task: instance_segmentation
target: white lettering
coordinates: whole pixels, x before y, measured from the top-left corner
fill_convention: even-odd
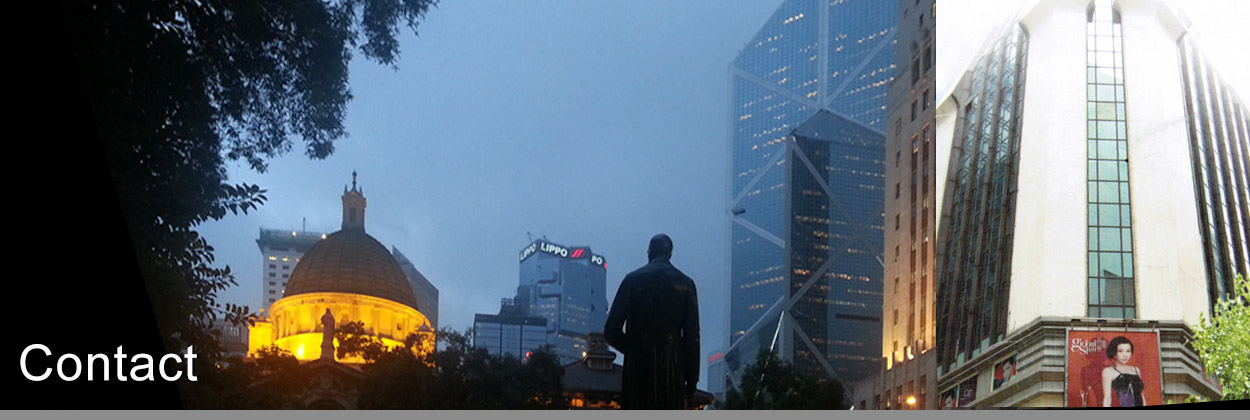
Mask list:
[[[57,366],[57,372],[61,379],[67,381],[72,381],[76,379],[80,376],[82,368],[81,361],[77,356],[68,353],[63,355],[58,359]],[[64,362],[68,359],[74,361],[75,367],[74,374],[71,376],[67,376],[64,371]]]
[[[137,365],[131,368],[130,375],[135,381],[153,381],[154,379],[152,364],[153,364],[153,360],[150,355],[141,353],[135,355],[131,358],[131,362],[133,363],[141,359],[146,359],[145,363]],[[148,373],[142,375],[135,373],[140,370],[144,370]]]
[[[122,349],[122,346],[119,346],[116,353],[114,357],[117,361],[117,377],[119,381],[127,381],[127,378],[124,374],[123,366],[123,362],[126,356]]]
[[[108,381],[109,377],[109,360],[108,355],[102,353],[98,354],[87,354],[87,377],[88,381],[94,380],[94,371],[92,363],[95,360],[99,360],[103,361],[104,367],[103,371],[104,381]]]
[[[525,248],[522,252],[520,257],[520,261],[523,261],[533,254],[537,249],[537,244],[532,244]]]
[[[197,357],[192,347],[187,347],[184,357],[178,353],[162,355],[159,366],[155,366],[154,359],[151,355],[141,353],[130,356],[130,377],[137,381],[154,381],[158,369],[161,378],[167,381],[176,381],[184,377],[181,364],[182,358],[187,359],[185,377],[192,382],[198,380],[194,373],[194,361]],[[55,369],[59,378],[64,381],[74,381],[83,377],[83,370],[86,369],[86,381],[94,381],[97,366],[101,368],[102,381],[110,381],[110,354],[100,353],[80,355],[65,353],[57,358]],[[20,358],[20,366],[24,377],[32,381],[44,381],[52,375],[53,368],[49,366],[37,375],[31,372],[31,352],[41,352],[46,356],[54,355],[50,348],[41,344],[33,344],[24,348]],[[119,345],[116,352],[112,357],[116,359],[117,368],[117,381],[128,381],[124,372],[127,355]]]
[[[161,377],[167,381],[174,381],[181,377],[182,373],[181,371],[174,371],[177,373],[175,375],[171,376],[166,373],[166,361],[172,358],[177,362],[180,362],[180,357],[176,354],[167,354],[160,358],[160,366],[159,368]]]
[[[47,368],[42,375],[36,376],[30,374],[27,365],[27,354],[33,349],[42,350],[46,356],[52,356],[49,348],[40,344],[33,344],[24,349],[21,355],[20,363],[23,374],[27,379],[34,381],[42,381],[51,375],[51,368]]]
[[[591,262],[597,265],[603,265],[603,261],[604,262],[602,257],[597,255],[592,255],[591,258]]]
[[[541,250],[545,252],[563,257],[568,257],[568,250],[562,247],[553,244],[547,243],[542,243]]]
[[[192,362],[197,356],[193,351],[193,346],[189,346],[186,352],[187,370],[187,376],[188,380],[192,381],[196,381],[199,379],[194,375],[193,366],[194,366]]]

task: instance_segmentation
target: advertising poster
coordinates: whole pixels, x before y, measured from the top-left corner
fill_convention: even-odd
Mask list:
[[[959,387],[958,407],[966,407],[976,400],[976,391],[977,379],[975,376],[963,382]]]
[[[942,393],[941,398],[941,408],[952,408],[957,407],[957,401],[956,396],[958,387],[954,387]]]
[[[1017,372],[1017,368],[1016,355],[1013,355],[1005,360],[995,365],[994,372],[994,377],[991,389],[995,391],[1005,384],[1011,381],[1015,376]]]
[[[1160,405],[1162,401],[1160,359],[1157,332],[1091,331],[1070,330],[1068,334],[1066,384],[1067,407],[1128,407],[1150,405]]]

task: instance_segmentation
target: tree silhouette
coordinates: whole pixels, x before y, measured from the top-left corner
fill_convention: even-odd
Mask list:
[[[732,388],[727,392],[724,408],[741,410],[750,409],[793,409],[816,410],[846,409],[843,399],[844,388],[842,384],[835,380],[813,378],[789,364],[779,359],[777,355],[770,351],[762,351],[757,354],[755,362],[747,366],[743,374],[741,384],[741,392]]]
[[[400,54],[397,37],[401,21],[415,33],[418,23],[438,0],[199,0],[127,1],[87,0],[64,3],[61,10],[105,155],[157,321],[167,350],[193,345],[203,355],[220,351],[207,326],[219,315],[241,324],[249,309],[216,302],[217,293],[236,283],[229,267],[215,268],[212,247],[194,230],[201,222],[255,209],[267,199],[257,185],[227,183],[226,160],[243,160],[256,171],[266,171],[266,160],[290,151],[298,140],[306,156],[318,160],[333,153],[333,142],[347,135],[342,123],[351,94],[348,88],[348,63],[356,49],[372,61],[393,66]]]

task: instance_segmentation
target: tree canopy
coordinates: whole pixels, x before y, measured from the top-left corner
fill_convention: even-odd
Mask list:
[[[1239,400],[1250,399],[1250,349],[1250,319],[1250,280],[1244,275],[1238,275],[1234,282],[1234,290],[1215,305],[1213,317],[1209,319],[1204,315],[1201,319],[1201,328],[1197,330],[1191,343],[1200,356],[1208,372],[1219,380],[1224,392],[1223,400]]]
[[[724,409],[794,409],[817,410],[846,409],[843,399],[844,389],[839,381],[820,378],[815,378],[779,359],[775,353],[768,351],[761,351],[754,362],[746,367],[742,377],[740,391],[732,388],[727,392]]]
[[[402,346],[387,346],[375,337],[367,335],[362,322],[348,322],[336,330],[336,357],[361,356],[365,361],[357,388],[358,408],[366,409],[567,409],[562,387],[563,370],[556,355],[548,348],[535,350],[525,361],[509,355],[490,355],[485,349],[471,346],[468,334],[445,329],[437,333],[438,349],[427,353],[412,350],[435,348],[424,341],[431,339],[430,335],[411,335]],[[265,409],[300,408],[300,396],[315,379],[289,352],[271,346],[260,350],[253,360],[233,359],[206,371],[199,382],[185,384],[184,403],[187,408],[208,409]]]
[[[307,157],[319,160],[332,154],[335,141],[347,136],[343,121],[351,95],[348,85],[348,64],[355,50],[374,62],[394,66],[400,55],[398,37],[401,24],[413,31],[437,0],[288,0],[270,1],[202,0],[121,1],[89,0],[69,2],[60,6],[104,152],[158,324],[168,349],[195,345],[198,351],[212,353],[219,349],[206,327],[217,315],[242,323],[249,309],[216,302],[217,292],[236,284],[230,267],[214,267],[213,249],[194,229],[202,222],[258,208],[266,199],[264,190],[255,185],[229,183],[225,165],[228,160],[244,161],[254,170],[265,172],[267,160],[299,146]]]

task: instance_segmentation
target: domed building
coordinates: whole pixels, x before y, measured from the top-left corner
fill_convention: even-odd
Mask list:
[[[389,250],[365,231],[365,214],[366,200],[353,172],[353,180],[350,190],[345,186],[342,198],[342,230],[328,235],[310,248],[297,263],[281,299],[272,304],[266,318],[256,320],[249,333],[249,355],[270,344],[291,352],[300,362],[322,359],[323,318],[329,309],[336,325],[361,321],[366,332],[389,346],[400,345],[411,334],[434,334],[429,320],[419,309],[413,289],[400,266]],[[358,356],[337,361],[344,363],[364,363]],[[432,340],[426,340],[427,346],[416,351],[427,352],[432,350]],[[333,355],[327,355],[326,360],[334,360]]]

